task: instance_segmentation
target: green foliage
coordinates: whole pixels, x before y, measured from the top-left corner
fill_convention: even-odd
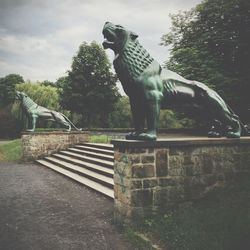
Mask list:
[[[39,105],[43,106],[47,108],[52,109],[57,111],[60,110],[59,98],[58,89],[49,85],[47,86],[44,85],[37,82],[38,83],[33,83],[29,81],[25,82],[16,86],[16,90],[24,92]]]
[[[114,110],[110,115],[109,118],[109,127],[114,128],[132,128],[133,124],[131,110],[129,100],[130,99],[126,96],[122,96],[115,105]],[[159,120],[159,127],[162,128],[177,128],[192,127],[193,125],[193,121],[187,118],[181,114],[175,112],[171,110],[161,110]]]
[[[15,85],[19,84],[25,81],[23,79],[21,75],[15,74],[10,74],[0,79],[0,138],[14,138],[18,136],[20,132],[21,128],[18,124],[16,118],[11,115],[11,109],[13,100],[14,102],[15,92]]]
[[[168,212],[161,216],[156,216],[140,222],[136,225],[137,231],[138,228],[146,233],[151,235],[169,249],[180,250],[214,250],[225,249],[229,250],[242,249],[250,249],[250,219],[249,215],[250,207],[250,178],[249,174],[240,177],[237,181],[232,182],[228,187],[223,190],[214,190],[205,198],[196,202],[193,206],[183,207]]]
[[[0,161],[16,161],[20,161],[22,156],[21,139],[17,139],[0,145]]]
[[[0,106],[5,106],[13,102],[15,94],[15,85],[19,84],[24,82],[23,77],[17,74],[10,74],[1,79],[0,77]]]
[[[125,235],[129,242],[130,243],[131,249],[142,250],[156,250],[156,248],[152,247],[152,245],[148,242],[144,240],[140,237],[139,238],[138,234],[129,228],[126,228],[125,231]]]
[[[162,110],[160,111],[159,124],[159,128],[188,128],[193,127],[194,123],[193,121],[185,117],[183,114],[177,113],[171,110],[165,109],[167,110]]]
[[[177,72],[187,78],[204,82],[215,88],[224,99],[231,104],[234,109],[246,120],[250,119],[248,111],[250,104],[249,92],[250,74],[249,68],[250,60],[250,2],[247,0],[205,0],[190,11],[171,16],[172,20],[172,27],[170,32],[162,37],[162,45],[171,45],[171,58],[166,64],[169,69]]]
[[[121,96],[118,101],[114,106],[114,111],[110,114],[109,119],[109,127],[114,128],[129,128],[133,127],[133,123],[132,118],[130,105],[129,100],[129,98],[125,96]]]
[[[61,96],[61,100],[63,107],[82,115],[83,126],[88,127],[108,127],[108,114],[113,111],[115,104],[119,97],[118,90],[116,86],[116,78],[111,71],[111,66],[105,53],[105,52],[101,46],[94,42],[88,44],[85,42],[80,45],[78,53],[73,59],[72,65],[67,77],[61,78],[56,82],[62,89]]]
[[[112,137],[105,135],[92,135],[91,137],[90,135],[89,142],[94,143],[110,143],[110,142],[112,138]]]
[[[21,125],[17,118],[18,117],[13,116],[11,110],[12,110],[12,106],[10,103],[10,105],[0,108],[0,138],[6,138],[4,139],[11,138],[16,138],[20,136],[21,128],[22,130],[22,123]]]
[[[55,83],[51,81],[45,80],[41,82],[42,85],[47,86],[56,87]]]
[[[65,87],[66,89],[68,84],[69,86],[69,78],[68,76],[64,76],[59,78],[58,78],[56,82],[55,81],[55,86],[61,90],[62,91]]]

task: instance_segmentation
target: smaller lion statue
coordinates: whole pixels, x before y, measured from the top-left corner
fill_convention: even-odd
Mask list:
[[[40,118],[50,121],[53,121],[57,123],[67,127],[67,131],[71,131],[72,127],[76,130],[82,130],[78,128],[65,116],[65,115],[59,112],[47,109],[47,108],[40,106],[36,103],[28,96],[23,92],[16,91],[15,96],[15,98],[21,102],[21,105],[23,110],[27,116],[28,118],[29,124],[31,124],[31,128],[30,129],[26,129],[26,131],[32,132],[34,131],[36,127],[37,119]]]
[[[243,134],[249,134],[247,128],[240,122],[239,118],[217,93],[204,84],[196,81],[187,80],[178,74],[167,69],[163,69],[160,65],[147,51],[139,42],[137,38],[137,34],[124,28],[123,26],[114,24],[110,22],[106,22],[102,32],[105,39],[102,46],[106,49],[112,49],[116,55],[113,64],[118,77],[122,84],[124,91],[129,96],[135,131],[127,135],[125,139],[136,140],[156,140],[157,136],[157,130],[160,108],[174,108],[183,107],[190,110],[197,110],[205,116],[207,122],[211,123],[211,128],[208,132],[208,137],[218,137],[225,136],[229,138],[238,138]],[[147,131],[144,132],[145,120],[147,123]]]

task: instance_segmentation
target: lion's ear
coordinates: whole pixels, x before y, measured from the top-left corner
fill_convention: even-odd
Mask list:
[[[132,32],[130,34],[131,39],[134,40],[139,36],[135,33],[133,32]]]

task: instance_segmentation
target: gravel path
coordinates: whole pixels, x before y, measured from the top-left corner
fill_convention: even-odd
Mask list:
[[[132,249],[127,246],[125,241],[112,224],[113,208],[113,201],[110,200],[46,168],[32,164],[9,164],[0,163],[0,249],[3,250],[53,250],[103,250],[121,250]]]

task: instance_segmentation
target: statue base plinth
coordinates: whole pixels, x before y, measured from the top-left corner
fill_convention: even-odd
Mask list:
[[[205,197],[207,193],[216,188],[223,187],[231,181],[235,177],[242,174],[250,174],[250,137],[245,137],[237,139],[196,137],[175,137],[171,138],[162,138],[155,141],[139,141],[117,140],[112,141],[115,152],[114,177],[115,207],[115,220],[123,223],[128,222],[135,218],[148,216],[157,213],[163,213],[168,209],[182,205],[190,204],[195,200]]]

